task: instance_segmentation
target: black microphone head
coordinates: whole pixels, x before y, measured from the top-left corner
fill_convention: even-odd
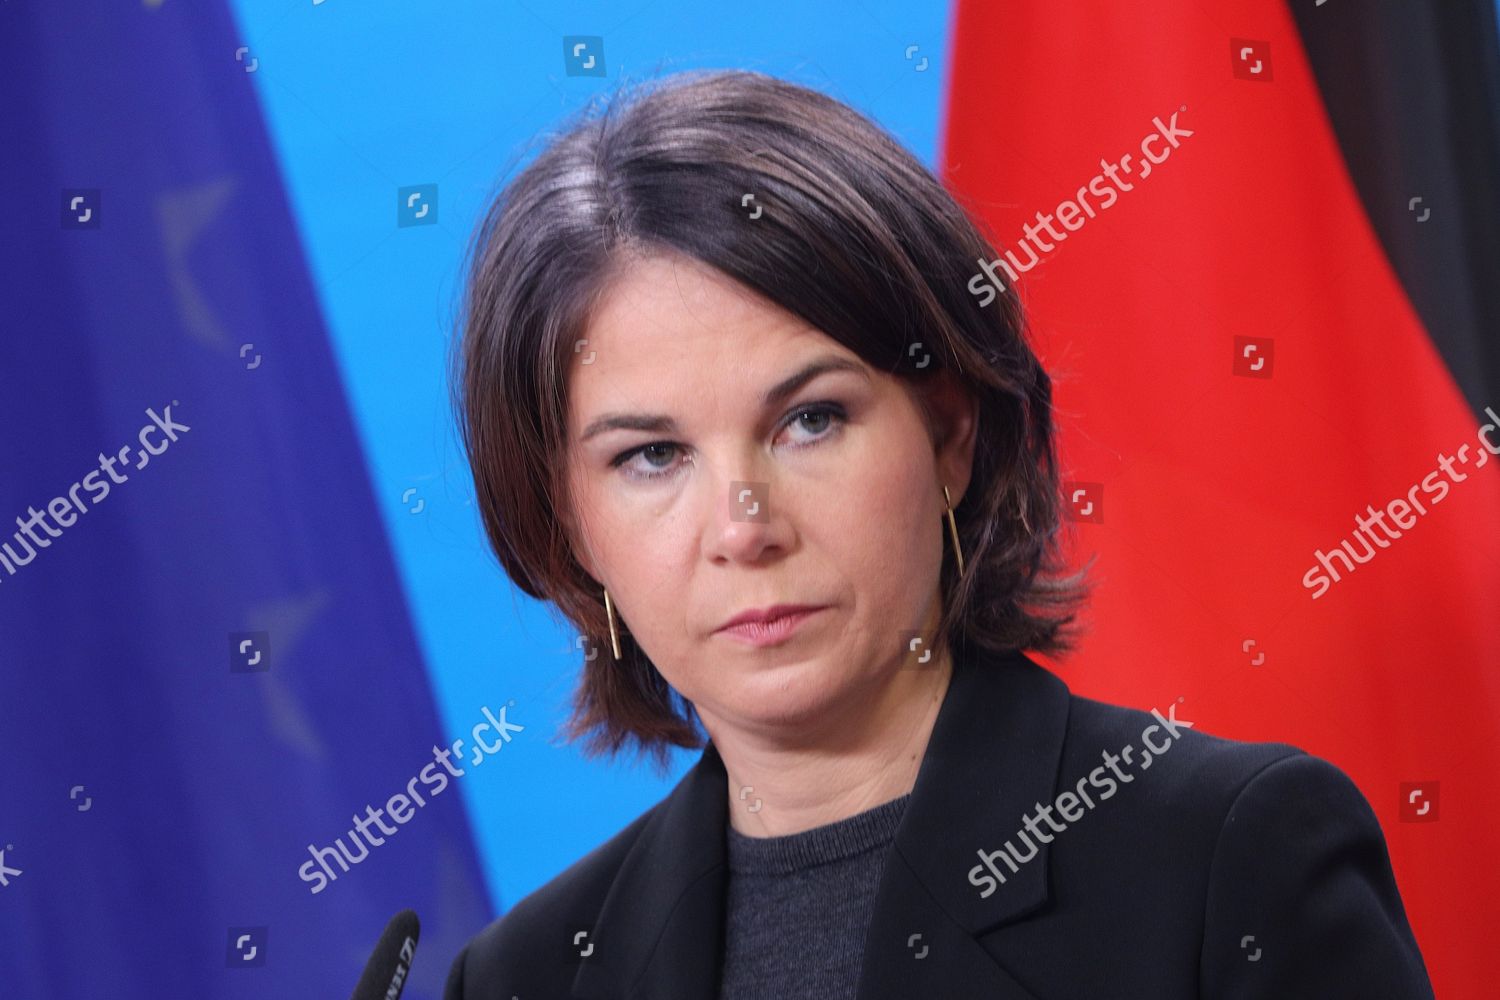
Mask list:
[[[350,1000],[398,1000],[409,974],[420,930],[417,916],[413,910],[407,909],[398,913],[390,920],[379,940],[352,995]]]

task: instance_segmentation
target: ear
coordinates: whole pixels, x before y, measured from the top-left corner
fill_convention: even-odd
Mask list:
[[[921,386],[920,392],[927,414],[935,452],[935,463],[939,481],[948,488],[952,504],[956,507],[967,489],[972,475],[979,411],[978,402],[951,369],[943,369]]]

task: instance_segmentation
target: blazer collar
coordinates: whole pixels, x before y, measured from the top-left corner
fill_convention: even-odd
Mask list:
[[[1038,853],[985,899],[967,878],[981,850],[994,851],[1014,836],[1036,804],[1054,799],[1068,715],[1069,691],[1060,679],[1021,654],[956,653],[950,681],[876,895],[859,990],[860,1000],[883,995],[874,984],[909,982],[913,991],[943,987],[946,997],[1030,997],[975,940],[979,935],[1038,910],[1048,899],[1048,846],[1037,843]],[[709,1000],[718,994],[724,923],[728,798],[726,769],[711,741],[696,764],[651,815],[618,870],[593,926],[594,956],[581,961],[572,988],[578,997]],[[931,964],[912,960],[923,946],[937,951]]]

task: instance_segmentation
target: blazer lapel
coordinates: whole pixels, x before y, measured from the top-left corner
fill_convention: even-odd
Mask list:
[[[1039,910],[1049,899],[1047,845],[1037,844],[1037,855],[1015,872],[1001,867],[1005,879],[986,899],[969,879],[982,850],[991,852],[1012,839],[1035,803],[1053,800],[1068,715],[1069,692],[1063,682],[1019,653],[1002,656],[955,656],[953,674],[876,895],[857,995],[858,1000],[879,1000],[886,997],[934,996],[958,1000],[1034,1000],[1035,995],[1015,980],[979,942],[978,937]]]
[[[976,938],[1039,909],[1048,900],[1047,847],[1038,843],[1038,853],[985,899],[968,878],[981,850],[994,851],[1015,834],[1035,803],[1053,800],[1069,706],[1064,682],[1018,653],[999,656],[955,654],[953,674],[877,891],[857,993],[858,1000],[927,995],[955,1000],[1036,1000],[984,948]],[[719,994],[726,893],[727,774],[711,741],[697,763],[649,819],[622,863],[593,926],[594,953],[581,961],[573,983],[573,994],[587,1000],[710,1000]]]
[[[726,892],[727,771],[711,741],[698,760],[646,823],[616,875],[594,925],[595,953],[581,962],[573,984],[573,995],[591,1000],[626,998],[645,1000],[711,1000],[718,995]]]

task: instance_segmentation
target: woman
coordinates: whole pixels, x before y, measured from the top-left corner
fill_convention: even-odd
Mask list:
[[[665,799],[478,934],[452,964],[446,998],[654,998],[1431,997],[1431,988],[1394,882],[1381,830],[1364,797],[1336,767],[1287,745],[1241,743],[1197,733],[1175,704],[1151,714],[1080,698],[1020,651],[1065,651],[1084,585],[1062,571],[1049,379],[1027,344],[1014,291],[982,307],[967,286],[993,249],[930,173],[878,127],[832,98],[756,73],[681,75],[585,118],[551,144],[501,193],[475,236],[458,377],[465,438],[488,536],[510,577],[529,595],[551,601],[591,640],[567,733],[594,752],[703,746],[702,758]]]

